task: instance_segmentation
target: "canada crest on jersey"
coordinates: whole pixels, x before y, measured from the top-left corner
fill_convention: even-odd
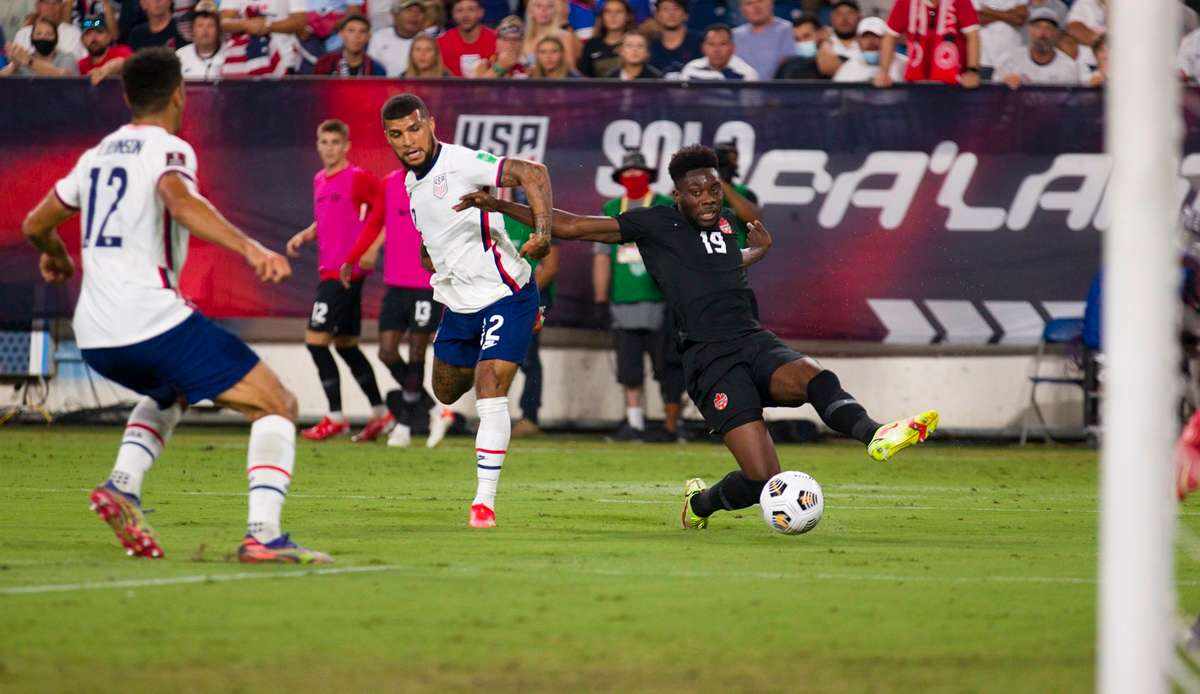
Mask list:
[[[726,218],[720,217],[718,227],[722,234],[726,235],[730,235],[734,233],[732,226]]]
[[[436,177],[433,182],[433,194],[436,198],[440,199],[444,198],[448,191],[448,186],[446,177],[444,174]]]

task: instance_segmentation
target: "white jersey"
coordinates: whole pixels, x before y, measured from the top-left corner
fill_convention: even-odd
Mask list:
[[[521,290],[530,279],[531,266],[518,254],[505,229],[503,215],[470,208],[457,213],[453,208],[462,196],[485,187],[498,187],[504,160],[488,153],[452,144],[441,143],[432,168],[420,177],[410,170],[405,180],[415,225],[432,260],[436,272],[430,279],[435,299],[458,313],[473,313]]]
[[[206,58],[200,56],[194,43],[178,49],[176,54],[181,64],[183,78],[187,80],[216,80],[222,77],[222,69],[225,61],[226,47],[223,43],[213,54]]]
[[[1033,61],[1029,49],[1022,49],[1011,54],[996,67],[993,76],[994,82],[1002,82],[1010,75],[1015,74],[1020,76],[1024,84],[1050,84],[1071,85],[1080,83],[1080,69],[1077,63],[1061,50],[1055,49],[1054,58],[1048,63],[1043,65]]]
[[[83,285],[74,315],[74,330],[79,348],[101,348],[131,345],[158,336],[181,323],[193,313],[176,288],[188,247],[188,232],[173,221],[157,193],[157,185],[163,174],[177,173],[194,187],[197,160],[190,144],[156,126],[130,124],[119,128],[81,156],[71,173],[57,182],[54,189],[62,204],[80,211]]]

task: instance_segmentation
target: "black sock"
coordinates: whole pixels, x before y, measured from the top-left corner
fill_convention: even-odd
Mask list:
[[[868,444],[880,424],[869,417],[862,405],[843,389],[836,374],[828,370],[823,370],[809,381],[807,389],[807,400],[814,408],[824,423],[835,431]]]
[[[340,389],[340,376],[333,356],[327,346],[306,345],[316,366],[321,384],[327,398],[330,412],[340,412],[342,408]]]
[[[350,369],[356,381],[363,391],[372,407],[378,406],[383,404],[372,367],[358,346],[336,348],[337,352]]]
[[[730,473],[714,486],[692,497],[691,507],[696,516],[707,517],[718,510],[735,510],[749,507],[758,503],[759,497],[766,480],[749,480],[741,470]]]
[[[389,411],[395,419],[397,423],[407,426],[411,426],[411,420],[410,408],[404,397],[404,392],[399,389],[389,391],[386,395],[386,404]]]
[[[408,364],[397,354],[394,362],[383,361],[395,381],[402,389],[405,388],[405,376]]]
[[[409,363],[401,383],[405,393],[405,399],[411,403],[416,403],[420,401],[423,389],[424,371],[424,361],[415,361]]]

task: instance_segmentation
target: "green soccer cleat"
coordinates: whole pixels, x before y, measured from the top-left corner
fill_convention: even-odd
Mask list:
[[[681,515],[681,524],[683,529],[703,529],[707,528],[709,518],[696,515],[692,510],[690,502],[694,496],[704,491],[707,487],[703,480],[696,478],[692,478],[685,482],[684,493],[684,503]]]
[[[907,419],[898,420],[882,426],[877,430],[868,446],[868,454],[877,461],[886,461],[902,450],[914,444],[923,442],[936,430],[939,420],[938,411],[929,410]]]

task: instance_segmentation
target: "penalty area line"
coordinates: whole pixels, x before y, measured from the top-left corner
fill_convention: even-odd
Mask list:
[[[267,580],[383,572],[399,570],[400,566],[385,565],[381,566],[363,566],[296,570],[280,572],[242,572],[227,574],[209,574],[191,575],[163,578],[135,579],[108,581],[18,586],[0,588],[0,595],[21,595],[60,592],[70,592],[119,588],[136,588],[211,583],[223,583],[254,580]]]

